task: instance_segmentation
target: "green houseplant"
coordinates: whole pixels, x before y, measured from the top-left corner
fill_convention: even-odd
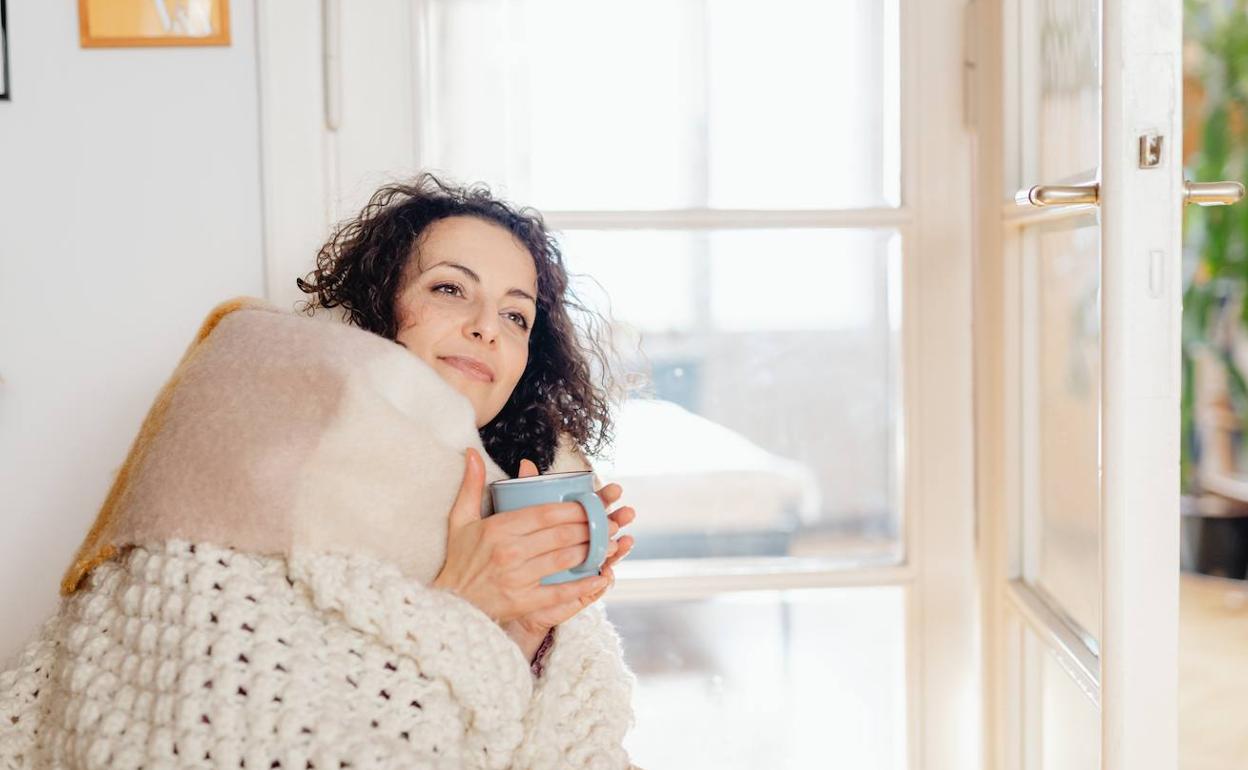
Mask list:
[[[1248,457],[1245,453],[1248,415],[1248,203],[1223,207],[1184,207],[1184,285],[1182,331],[1181,484],[1184,514],[1181,519],[1181,565],[1187,570],[1233,578],[1248,578]],[[1186,0],[1184,60],[1184,169],[1186,178],[1197,181],[1248,180],[1248,0]]]
[[[1248,358],[1235,354],[1244,349],[1248,310],[1244,297],[1248,281],[1248,205],[1219,207],[1187,206],[1184,215],[1184,288],[1182,336],[1181,473],[1184,492],[1199,492],[1196,468],[1202,450],[1197,400],[1199,389],[1198,376],[1219,371],[1223,381],[1214,386],[1223,391],[1242,432],[1248,421],[1248,390],[1243,367]],[[1185,127],[1184,166],[1189,180],[1248,180],[1248,0],[1188,0],[1185,4],[1184,119]],[[1236,441],[1236,467],[1244,467],[1241,442]],[[1199,367],[1200,359],[1218,365]]]

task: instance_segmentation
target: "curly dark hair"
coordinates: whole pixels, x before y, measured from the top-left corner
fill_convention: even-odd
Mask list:
[[[588,456],[598,456],[613,440],[608,398],[613,389],[603,317],[582,304],[571,288],[559,245],[536,210],[515,207],[493,196],[486,185],[457,186],[425,172],[409,183],[388,184],[379,189],[357,216],[339,224],[317,255],[315,270],[297,281],[298,289],[312,296],[301,307],[309,315],[319,308],[341,307],[350,323],[394,341],[399,331],[396,304],[421,236],[435,221],[454,216],[472,216],[508,229],[533,257],[537,275],[537,311],[530,335],[527,366],[503,409],[479,431],[485,450],[503,470],[515,477],[521,458],[532,459],[543,473],[553,462],[560,433],[566,433]],[[583,326],[579,333],[569,310],[578,312]]]

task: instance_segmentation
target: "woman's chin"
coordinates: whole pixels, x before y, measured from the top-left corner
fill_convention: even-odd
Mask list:
[[[501,408],[496,409],[489,406],[484,406],[475,402],[469,399],[473,406],[475,423],[478,429],[482,428],[496,418]]]
[[[483,391],[488,388],[489,384],[471,376],[450,365],[440,362],[444,380],[469,401],[473,408],[475,421],[478,429],[489,423],[497,414],[497,410],[492,410],[481,402]]]
[[[483,419],[483,415],[487,410],[478,400],[479,394],[473,392],[472,383],[460,381],[451,381],[452,386],[459,393],[470,403],[473,409],[475,422],[478,429],[482,427],[493,418],[493,414]]]

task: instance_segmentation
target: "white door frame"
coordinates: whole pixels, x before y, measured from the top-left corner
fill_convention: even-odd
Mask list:
[[[1122,63],[1121,73],[1107,66],[1103,69],[1103,147],[1116,149],[1104,153],[1102,179],[1102,261],[1106,284],[1123,288],[1103,293],[1104,374],[1103,397],[1103,526],[1102,568],[1105,596],[1101,661],[1103,766],[1112,770],[1178,767],[1179,449],[1183,173],[1182,164],[1182,49],[1183,5],[1181,0],[1135,5],[1125,0],[1103,0],[1104,61]],[[1148,131],[1165,136],[1160,168],[1141,170],[1138,138]]]
[[[1115,770],[1177,767],[1178,460],[1180,271],[1181,168],[1181,2],[1127,8],[1126,0],[1103,0],[1102,7],[1101,257],[1102,261],[1102,499],[1101,522],[1102,629],[1099,658],[1076,640],[1049,634],[1050,647],[1067,650],[1068,671],[1101,711],[1101,766]],[[1010,31],[1017,25],[1008,0],[976,0],[978,49],[982,55],[976,85],[982,100],[976,150],[975,360],[977,473],[984,640],[984,766],[1008,769],[1031,767],[1019,750],[1024,703],[1011,692],[1021,684],[1012,663],[1021,641],[1005,619],[1012,615],[1042,634],[1058,626],[1049,610],[1010,580],[1017,574],[1018,533],[1008,520],[1018,494],[1020,457],[1010,437],[1021,429],[1009,393],[1020,384],[1009,346],[1014,318],[1005,305],[1018,289],[1004,263],[1011,251],[1005,244],[1014,187],[1058,181],[1022,178],[1018,138],[1017,84],[1009,80]],[[1135,138],[1148,130],[1165,134],[1162,167],[1142,172]],[[1150,341],[1140,332],[1143,326],[1153,330]]]
[[[705,596],[727,590],[876,585],[907,585],[907,686],[910,770],[964,770],[981,767],[980,610],[976,583],[972,390],[972,221],[972,144],[963,97],[965,44],[962,0],[901,0],[903,206],[893,210],[848,211],[817,215],[764,212],[694,212],[677,214],[669,226],[707,217],[743,226],[794,221],[814,225],[896,226],[901,230],[906,254],[902,270],[905,443],[903,450],[905,536],[910,552],[902,566],[875,570],[726,574],[627,580],[623,568],[612,601]],[[270,300],[285,307],[301,297],[292,280],[311,269],[311,259],[338,215],[340,155],[332,123],[349,129],[352,98],[363,98],[344,89],[334,54],[342,43],[324,17],[334,15],[338,0],[269,0],[257,5],[266,265]],[[367,87],[393,101],[393,93],[417,94],[414,81],[421,53],[383,45],[369,67],[378,79]],[[395,14],[390,27],[420,31],[401,1],[387,0],[381,12]],[[576,212],[546,212],[555,227],[584,224]],[[396,122],[419,112],[416,104],[395,111]],[[419,151],[416,141],[394,150],[396,158]]]

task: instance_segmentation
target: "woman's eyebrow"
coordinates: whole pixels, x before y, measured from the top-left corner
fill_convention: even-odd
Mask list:
[[[429,270],[435,267],[444,265],[450,267],[460,270],[476,283],[481,283],[480,277],[476,272],[465,266],[460,264],[447,261],[442,261],[429,266],[426,270]],[[505,293],[511,296],[515,296],[527,299],[536,305],[536,299],[530,294],[518,288],[512,288]]]

